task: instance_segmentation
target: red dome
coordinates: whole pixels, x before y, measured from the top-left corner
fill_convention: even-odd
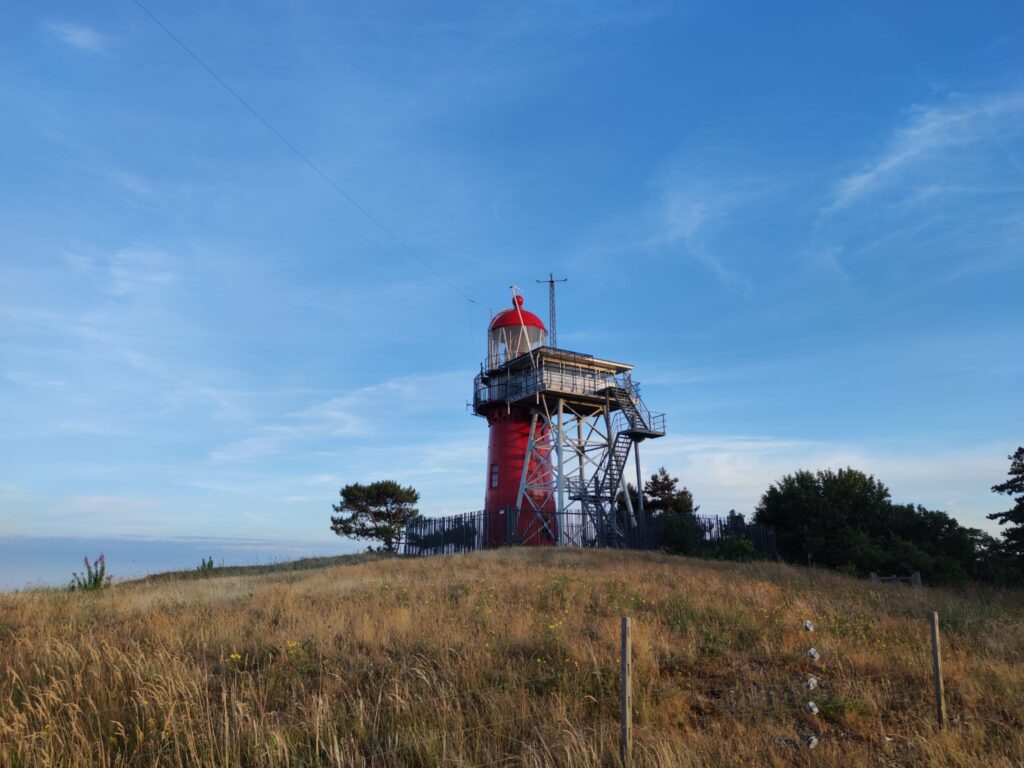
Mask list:
[[[504,327],[533,326],[546,332],[546,328],[541,320],[534,314],[522,308],[523,300],[522,296],[516,295],[514,299],[515,307],[503,310],[494,316],[489,326],[490,330]]]

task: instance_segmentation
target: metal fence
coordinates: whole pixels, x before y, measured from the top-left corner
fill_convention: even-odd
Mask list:
[[[418,517],[407,523],[402,544],[402,552],[407,555],[430,555],[464,553],[486,548],[488,527],[486,515],[482,510],[451,516],[432,518]]]
[[[660,550],[698,556],[743,559],[750,557],[775,559],[777,555],[774,529],[770,526],[748,523],[737,517],[722,518],[717,516],[661,514],[647,515],[642,525],[626,524],[625,513],[616,520],[606,520],[578,511],[567,512],[557,517],[552,513],[537,514],[511,508],[494,515],[480,511],[435,518],[418,517],[407,524],[402,545],[403,554],[419,556],[462,553],[504,545]]]

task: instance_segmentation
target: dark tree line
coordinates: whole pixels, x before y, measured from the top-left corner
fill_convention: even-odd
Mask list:
[[[1007,527],[998,539],[981,530],[962,525],[948,513],[919,505],[894,503],[885,483],[856,469],[800,471],[784,476],[764,493],[754,513],[753,522],[774,528],[779,557],[789,562],[832,568],[863,576],[871,572],[902,575],[917,571],[932,583],[953,583],[974,580],[1011,584],[1024,583],[1024,446],[1010,456],[1009,479],[992,487],[993,492],[1010,496],[1014,503],[1009,510],[987,516]],[[692,493],[663,468],[644,484],[644,507],[668,551],[684,554],[706,554],[706,541]],[[744,544],[745,518],[731,510],[727,522],[726,549]],[[637,489],[628,488],[635,509]],[[727,557],[745,559],[742,552],[735,551]]]
[[[861,575],[872,571],[889,574],[919,571],[926,579],[934,581],[961,581],[984,576],[984,553],[990,545],[990,538],[980,530],[964,527],[945,512],[929,510],[919,505],[893,503],[888,488],[879,480],[858,470],[848,468],[838,470],[800,471],[784,477],[765,492],[755,512],[755,521],[776,527],[776,541],[780,556],[787,561],[834,568]]]
[[[1013,509],[988,517],[1010,524],[1001,541],[976,528],[965,527],[947,513],[912,504],[896,504],[891,499],[889,489],[879,480],[856,469],[801,471],[783,477],[763,494],[753,520],[775,528],[779,555],[787,561],[834,568],[861,575],[871,572],[904,574],[918,570],[928,581],[949,583],[974,579],[1012,583],[1020,580],[1024,548],[1024,449],[1019,449],[1011,458],[1010,480],[992,488],[996,493],[1019,494]]]

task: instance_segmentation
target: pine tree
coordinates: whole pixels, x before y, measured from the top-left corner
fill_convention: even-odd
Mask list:
[[[663,466],[644,485],[645,510],[654,524],[660,526],[662,545],[666,551],[681,554],[692,555],[697,554],[704,542],[704,531],[695,515],[699,507],[694,505],[692,493],[685,487],[679,489],[679,478],[672,477]]]
[[[655,514],[693,515],[699,510],[699,506],[695,507],[692,493],[685,487],[678,489],[679,479],[669,475],[666,468],[662,467],[654,474],[650,478],[644,485],[645,507],[650,513]]]
[[[407,523],[419,514],[416,505],[419,499],[419,493],[411,486],[405,487],[394,481],[385,480],[363,485],[358,483],[347,485],[340,490],[341,502],[332,506],[338,516],[331,516],[331,528],[338,535],[357,539],[381,541],[381,551],[396,554]]]
[[[993,492],[1007,495],[1014,499],[1015,505],[1009,510],[988,515],[989,519],[998,521],[1000,525],[1010,525],[1003,533],[1003,544],[1006,551],[1020,558],[1024,558],[1024,447],[1019,447],[1016,451],[1008,457],[1011,462],[1007,481],[992,487]]]

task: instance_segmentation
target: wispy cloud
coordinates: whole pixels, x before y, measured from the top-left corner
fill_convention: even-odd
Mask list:
[[[164,252],[153,249],[130,248],[116,252],[112,257],[109,265],[110,293],[121,296],[134,293],[148,286],[166,284],[174,281],[176,276],[169,266],[169,258]]]
[[[68,22],[48,22],[43,27],[58,40],[64,44],[82,51],[102,54],[107,53],[109,41],[107,37],[101,34],[91,27],[83,24]]]
[[[873,192],[886,187],[915,165],[950,151],[984,141],[998,141],[1005,133],[1020,133],[1024,119],[1024,92],[1011,92],[979,99],[952,98],[944,104],[914,107],[910,111],[910,119],[894,131],[885,149],[861,170],[840,180],[824,213],[832,213],[852,205]]]
[[[85,511],[108,512],[114,514],[125,512],[140,513],[150,513],[160,508],[160,502],[151,498],[128,497],[113,495],[79,495],[72,497],[68,500],[71,507],[78,511]]]
[[[138,196],[148,196],[153,194],[153,188],[148,181],[140,175],[109,166],[101,171],[104,176],[122,188]]]
[[[225,462],[239,462],[273,455],[279,452],[280,440],[272,434],[265,434],[245,438],[226,444],[211,451],[209,457],[212,461],[220,463]]]
[[[718,382],[742,375],[738,368],[727,369],[675,368],[665,368],[656,361],[651,361],[640,366],[644,371],[643,380],[644,386],[669,386],[703,384]]]
[[[104,291],[110,296],[123,297],[140,292],[150,287],[166,285],[175,282],[177,278],[172,256],[161,249],[144,246],[134,246],[121,249],[107,256],[96,256],[74,252],[64,253],[64,261],[75,270],[92,276],[100,280]]]
[[[67,419],[56,424],[51,431],[59,435],[84,435],[113,436],[126,436],[130,434],[121,426],[112,422],[93,419]]]
[[[591,269],[595,260],[627,257],[674,258],[697,262],[717,278],[720,283],[738,293],[749,295],[753,290],[753,283],[734,263],[723,237],[749,207],[772,185],[747,179],[741,182],[730,179],[710,181],[703,175],[697,176],[690,168],[680,169],[680,161],[673,161],[669,168],[652,179],[651,184],[655,191],[649,200],[632,213],[602,226],[588,237],[598,244],[582,248],[577,256],[579,269]]]
[[[661,230],[651,240],[653,245],[672,248],[681,246],[688,255],[705,265],[725,284],[748,295],[752,290],[752,285],[746,277],[729,265],[710,243],[709,230],[719,221],[729,215],[729,207],[724,200],[716,200],[710,195],[694,189],[679,188],[668,191],[663,198],[661,214]]]
[[[446,414],[451,412],[451,391],[461,391],[470,375],[464,371],[450,373],[415,375],[396,378],[367,386],[311,404],[276,421],[256,428],[254,433],[216,448],[209,452],[209,459],[216,463],[239,462],[272,455],[283,450],[285,445],[293,445],[321,438],[361,438],[368,441],[390,434],[389,430],[403,425],[407,428],[413,417],[428,415],[433,411]]]
[[[806,254],[808,264],[819,271],[837,277],[843,284],[850,285],[850,276],[842,261],[841,257],[843,250],[842,246],[836,245],[830,245],[809,250]]]

